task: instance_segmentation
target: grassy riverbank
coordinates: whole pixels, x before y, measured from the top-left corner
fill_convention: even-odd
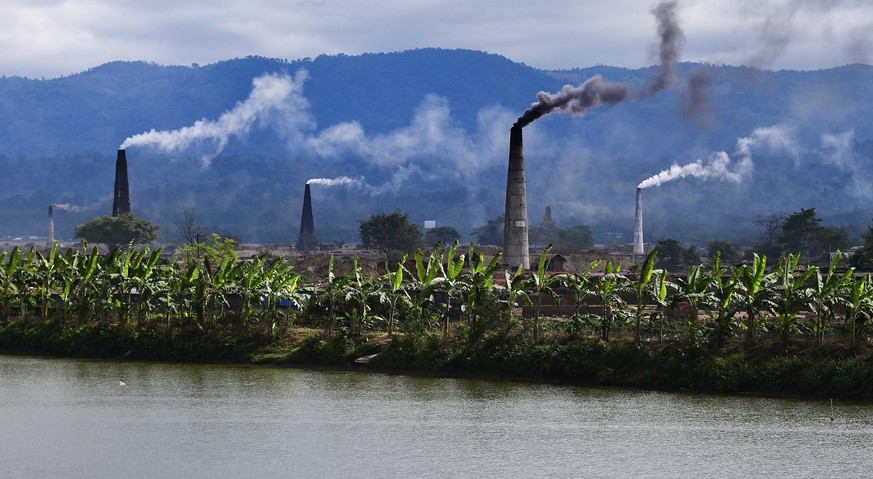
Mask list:
[[[534,341],[518,336],[494,336],[472,341],[456,338],[446,340],[434,334],[398,336],[389,341],[384,334],[370,334],[355,338],[340,334],[327,340],[321,331],[300,328],[286,331],[279,340],[256,334],[237,334],[227,331],[192,328],[165,332],[94,324],[78,327],[49,321],[20,324],[12,323],[0,329],[0,352],[97,358],[197,362],[225,362],[332,367],[459,376],[495,377],[508,379],[550,381],[589,385],[614,385],[673,390],[685,389],[708,392],[757,394],[873,400],[873,355],[865,349],[835,345],[820,347],[799,343],[760,342],[748,348],[740,344],[729,344],[715,353],[701,346],[674,342],[635,344],[631,341],[582,338],[560,342]],[[356,364],[355,359],[376,354],[365,364]]]

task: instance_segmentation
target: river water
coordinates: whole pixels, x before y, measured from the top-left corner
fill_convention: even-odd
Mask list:
[[[859,477],[873,475],[873,404],[823,401],[724,396],[478,380],[437,378],[268,367],[142,363],[0,356],[0,478],[251,478],[284,477],[316,478],[479,477]]]

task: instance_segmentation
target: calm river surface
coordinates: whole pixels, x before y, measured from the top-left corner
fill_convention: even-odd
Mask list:
[[[267,367],[139,363],[0,356],[0,478],[92,478],[443,477],[869,477],[873,472],[873,404],[834,402],[832,422],[830,402],[719,396],[459,379],[449,379]]]

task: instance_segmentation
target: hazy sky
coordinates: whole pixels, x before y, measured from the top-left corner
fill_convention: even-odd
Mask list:
[[[653,64],[654,21],[649,11],[654,1],[640,0],[233,0],[4,0],[0,6],[0,74],[48,78],[75,73],[113,60],[142,60],[170,65],[210,64],[220,60],[253,55],[292,60],[321,54],[387,52],[426,47],[475,49],[499,54],[541,69],[584,67],[599,64],[634,67]],[[679,10],[686,39],[682,59],[777,69],[814,69],[858,62],[873,63],[873,3],[869,0],[679,0]]]

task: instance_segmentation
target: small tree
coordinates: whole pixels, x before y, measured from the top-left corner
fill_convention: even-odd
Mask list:
[[[106,245],[109,249],[128,244],[145,244],[155,240],[157,236],[156,231],[160,228],[145,220],[135,217],[131,212],[117,216],[102,216],[94,218],[76,226],[74,233],[76,237],[90,243]]]
[[[851,261],[852,266],[862,269],[867,270],[873,267],[873,224],[871,224],[862,236],[864,243],[863,247],[852,256]]]
[[[812,240],[811,245],[814,252],[823,256],[826,256],[833,252],[840,250],[846,250],[851,247],[851,241],[845,227],[828,226],[824,226],[818,228]]]
[[[715,259],[718,254],[722,262],[730,264],[735,263],[742,259],[741,251],[733,244],[729,241],[725,240],[717,240],[709,243],[707,247],[707,256],[711,259]]]
[[[181,216],[174,215],[173,220],[178,236],[186,243],[192,245],[199,241],[207,235],[207,230],[202,224],[194,209],[189,207],[185,207]]]
[[[396,210],[391,214],[382,213],[376,214],[365,220],[360,220],[360,235],[363,247],[370,249],[376,249],[388,256],[391,251],[413,252],[418,248],[422,238],[421,228],[416,224],[410,222],[407,214]]]
[[[472,233],[476,238],[476,244],[481,245],[503,245],[504,237],[504,216],[502,215],[487,221],[486,224],[473,229]]]
[[[579,225],[568,228],[558,230],[555,244],[560,247],[581,250],[590,249],[594,244],[594,239],[593,234],[587,225]]]
[[[441,241],[443,244],[450,245],[457,241],[460,241],[461,235],[455,228],[448,226],[443,226],[430,229],[424,234],[424,244],[427,246],[431,246]]]
[[[777,233],[780,231],[787,217],[786,213],[774,212],[767,215],[757,215],[752,221],[753,224],[762,228],[764,237],[765,247],[768,250],[773,248]]]
[[[238,258],[236,251],[237,242],[232,239],[222,237],[213,232],[209,237],[197,240],[192,244],[182,246],[176,250],[186,264],[201,264],[204,258],[208,259],[211,264],[219,265],[226,260],[233,264],[237,262]]]
[[[675,271],[685,266],[695,263],[694,253],[691,248],[685,249],[679,241],[674,239],[667,239],[657,242],[655,249],[658,250],[657,267]]]
[[[821,220],[816,215],[815,208],[801,210],[788,216],[782,225],[779,241],[785,251],[789,253],[795,253],[804,254],[812,246],[812,242],[820,228],[819,224]]]

